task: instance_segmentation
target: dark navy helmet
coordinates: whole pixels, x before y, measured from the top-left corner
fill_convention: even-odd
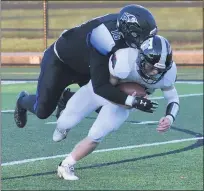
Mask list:
[[[142,42],[143,42],[150,37],[151,37],[157,34],[157,27],[156,22],[151,12],[145,8],[139,5],[128,5],[121,9],[120,13],[118,15],[117,22],[117,26],[120,33],[123,37],[126,43],[129,47],[135,48],[139,48]]]
[[[138,58],[138,72],[144,81],[150,84],[153,84],[158,82],[171,67],[173,62],[172,57],[172,50],[170,44],[167,39],[161,36],[157,35],[155,35],[155,36],[148,39],[142,43],[140,50],[140,54]]]

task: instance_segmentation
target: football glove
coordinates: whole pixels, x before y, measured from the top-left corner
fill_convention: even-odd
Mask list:
[[[154,102],[148,99],[141,97],[135,97],[135,99],[132,106],[133,107],[142,111],[150,113],[153,113],[158,106],[158,103],[156,102]]]

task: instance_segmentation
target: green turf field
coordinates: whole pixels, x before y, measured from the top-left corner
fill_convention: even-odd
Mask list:
[[[30,93],[35,92],[36,83],[29,83],[25,84],[18,84],[2,85],[2,111],[1,115],[2,119],[2,184],[1,186],[3,190],[112,190],[203,190],[203,88],[203,84],[197,84],[177,83],[176,85],[180,100],[181,109],[177,119],[173,126],[168,132],[161,134],[156,131],[156,123],[151,124],[150,121],[158,121],[165,111],[165,101],[157,96],[161,96],[161,92],[157,91],[153,97],[159,102],[159,109],[153,114],[148,114],[141,112],[133,112],[119,130],[107,136],[95,152],[79,162],[76,166],[76,173],[80,178],[80,180],[71,182],[60,179],[56,176],[56,170],[58,164],[80,139],[87,135],[89,129],[94,121],[97,114],[93,113],[85,119],[71,131],[66,140],[56,144],[52,140],[52,134],[56,125],[49,122],[56,122],[54,115],[45,120],[40,120],[29,113],[27,126],[23,129],[18,129],[13,120],[13,111],[17,94],[23,89],[29,91]],[[74,84],[71,88],[77,90]]]

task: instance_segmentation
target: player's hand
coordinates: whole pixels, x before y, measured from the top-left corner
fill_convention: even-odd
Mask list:
[[[133,104],[133,107],[142,111],[150,113],[153,113],[158,106],[158,103],[156,102],[154,102],[146,98],[142,97],[135,97],[135,100]]]
[[[170,118],[166,117],[162,117],[159,121],[159,123],[157,129],[158,132],[164,132],[168,130],[171,126],[172,124],[172,120],[171,122]]]

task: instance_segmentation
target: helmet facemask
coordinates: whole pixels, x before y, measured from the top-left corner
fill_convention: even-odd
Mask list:
[[[149,84],[154,84],[156,83],[163,78],[164,74],[171,68],[173,62],[172,57],[172,52],[171,47],[169,43],[164,37],[157,35],[153,37],[148,39],[144,42],[142,44],[140,50],[140,52],[137,63],[139,68],[138,72],[141,76],[144,81]]]
[[[160,80],[161,80],[165,73],[166,73],[167,69],[168,68],[162,67],[164,66],[159,63],[155,63],[154,65],[150,63],[149,63],[142,55],[138,64],[139,68],[138,72],[143,80],[147,83],[150,84],[154,84],[158,82]]]
[[[128,24],[127,22],[123,21],[121,21],[119,27],[120,34],[121,34],[125,41],[128,46],[134,48],[139,48],[143,41],[142,39],[141,41],[141,38],[139,34],[141,33],[141,29],[140,29],[136,26],[135,25],[137,24]]]

